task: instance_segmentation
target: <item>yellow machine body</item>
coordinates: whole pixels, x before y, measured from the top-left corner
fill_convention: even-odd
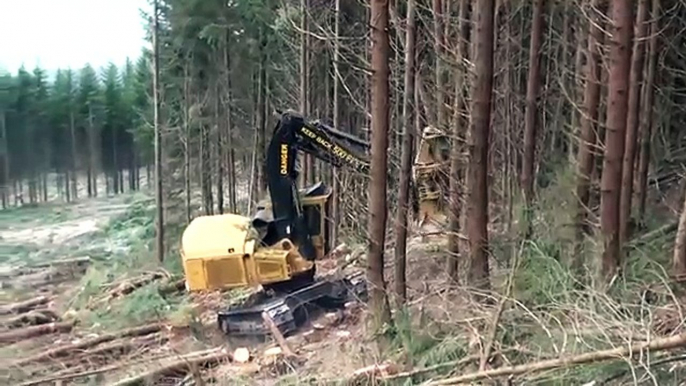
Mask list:
[[[181,254],[187,289],[193,291],[236,288],[285,282],[298,275],[312,270],[314,263],[303,258],[298,251],[298,247],[286,238],[267,246],[260,246],[260,232],[252,224],[252,218],[235,214],[222,214],[194,218],[184,231],[182,238]],[[311,236],[319,259],[329,252],[327,225],[326,217],[330,192],[324,195],[300,198],[307,223],[312,232]],[[271,216],[271,203],[267,200],[264,204],[258,205],[258,210],[264,216]]]

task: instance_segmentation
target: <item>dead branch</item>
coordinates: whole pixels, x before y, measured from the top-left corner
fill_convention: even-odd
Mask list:
[[[506,376],[510,376],[577,365],[582,364],[622,358],[629,355],[633,356],[645,350],[652,351],[664,351],[686,346],[686,332],[682,334],[666,338],[661,338],[648,342],[637,343],[630,346],[587,353],[569,357],[547,360],[515,366],[507,366],[495,369],[477,372],[460,376],[440,380],[429,383],[430,386],[445,385],[451,385],[470,382],[488,378],[489,379]]]
[[[132,328],[102,335],[94,338],[84,340],[73,344],[69,344],[57,347],[47,351],[42,352],[34,356],[18,360],[12,365],[17,366],[25,365],[29,363],[38,362],[63,356],[69,353],[77,350],[81,350],[93,347],[99,344],[115,340],[115,339],[136,336],[142,336],[157,332],[161,330],[164,325],[156,323]]]
[[[31,310],[40,305],[47,304],[50,298],[43,296],[38,296],[38,297],[20,302],[10,304],[0,307],[0,315],[15,314],[23,313]]]
[[[198,356],[197,354],[192,354],[180,356],[178,360],[163,366],[129,378],[124,379],[112,385],[113,386],[125,386],[137,384],[142,381],[175,372],[188,371],[195,366],[200,366],[209,363],[215,363],[227,358],[231,361],[231,353],[226,349],[221,349],[212,353]]]
[[[11,330],[0,334],[0,343],[13,343],[19,341],[24,340],[43,335],[59,332],[69,332],[74,326],[73,322],[61,322],[59,323],[52,323],[28,327],[23,329]]]

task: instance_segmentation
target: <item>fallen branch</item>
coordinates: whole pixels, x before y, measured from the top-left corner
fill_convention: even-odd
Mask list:
[[[117,284],[107,292],[90,303],[88,308],[91,309],[117,298],[130,294],[137,289],[162,278],[169,278],[163,272],[150,272],[124,281]]]
[[[12,343],[43,335],[59,332],[67,332],[71,331],[74,325],[73,322],[62,322],[58,323],[52,323],[29,327],[22,329],[8,331],[0,334],[0,343]]]
[[[432,386],[443,385],[451,385],[476,381],[482,379],[516,375],[560,368],[587,363],[616,359],[627,356],[637,354],[643,350],[654,351],[661,351],[670,350],[681,347],[686,347],[686,333],[666,338],[659,338],[652,341],[634,344],[628,347],[623,347],[587,353],[564,358],[553,359],[513,366],[507,366],[490,370],[482,371],[432,382],[427,384]]]
[[[496,336],[499,323],[507,302],[511,296],[513,290],[515,273],[518,267],[519,257],[522,252],[520,246],[520,250],[515,252],[512,257],[512,268],[508,276],[506,293],[499,302],[498,307],[489,328],[488,335],[479,364],[479,371],[484,371],[491,356],[491,353]]]
[[[164,356],[160,356],[148,358],[137,359],[136,362],[121,362],[113,365],[100,367],[96,369],[71,373],[55,375],[38,379],[26,381],[19,386],[33,386],[45,383],[51,383],[76,379],[104,373],[121,369],[122,368],[164,359],[167,359],[173,356],[166,355]],[[220,351],[222,348],[215,348],[211,349],[188,354],[182,357],[186,361],[191,360],[195,360],[199,357],[203,356],[207,357]]]
[[[24,313],[29,311],[40,305],[48,303],[49,298],[42,296],[38,296],[38,297],[20,302],[10,304],[0,307],[0,315],[15,314]]]
[[[163,344],[168,340],[168,336],[163,336],[158,333],[154,333],[154,334],[136,337],[129,340],[117,340],[98,346],[79,355],[79,359],[85,357],[91,360],[97,355],[108,354],[115,352],[122,354],[128,353],[137,348],[146,346],[150,344]]]
[[[115,332],[84,340],[73,344],[69,344],[54,348],[50,350],[42,352],[34,356],[18,360],[12,365],[17,366],[25,365],[29,363],[38,362],[63,356],[73,351],[86,349],[107,342],[120,338],[135,336],[142,336],[161,331],[163,324],[154,324],[132,328]]]
[[[128,378],[119,381],[111,386],[125,386],[137,384],[145,380],[165,375],[174,372],[181,371],[209,363],[215,363],[227,358],[231,361],[231,353],[226,349],[222,349],[213,353],[199,356],[192,354],[180,356],[180,359],[162,367],[148,371],[144,373]]]

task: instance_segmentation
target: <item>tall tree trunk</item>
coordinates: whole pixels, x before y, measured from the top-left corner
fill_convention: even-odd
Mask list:
[[[532,22],[531,41],[529,51],[529,66],[526,99],[523,164],[522,173],[522,185],[525,204],[524,223],[524,238],[527,239],[531,237],[533,231],[534,175],[536,135],[538,123],[538,99],[541,86],[540,59],[540,53],[542,44],[544,0],[536,0],[532,12]]]
[[[602,19],[596,10],[602,0],[593,0],[591,8],[593,12],[589,28],[587,47],[586,79],[583,100],[583,113],[581,117],[580,142],[577,157],[577,173],[576,194],[577,198],[576,215],[576,249],[572,265],[577,270],[581,269],[583,262],[581,251],[584,235],[589,234],[591,229],[587,221],[589,210],[590,188],[594,162],[594,148],[596,143],[598,112],[600,97],[601,66],[600,61],[600,47],[603,42]]]
[[[2,184],[2,204],[3,210],[9,206],[10,186],[10,163],[8,147],[6,123],[6,113],[4,109],[0,109],[0,149],[2,156],[2,180],[0,180]]]
[[[628,111],[622,171],[622,183],[620,203],[620,246],[624,245],[629,238],[628,230],[631,217],[631,210],[633,191],[634,169],[634,162],[636,154],[637,136],[639,121],[639,115],[644,63],[644,48],[647,29],[646,22],[648,7],[648,0],[639,0],[635,28],[635,33],[631,63],[630,84],[628,103]]]
[[[370,21],[372,45],[371,60],[372,72],[371,105],[372,116],[371,127],[371,164],[369,190],[369,231],[370,237],[367,276],[372,288],[370,300],[371,314],[373,322],[372,327],[374,331],[379,332],[385,323],[391,323],[390,308],[385,290],[384,269],[384,252],[387,210],[386,193],[387,156],[389,121],[389,69],[388,0],[373,0],[371,4],[371,17]]]
[[[654,88],[657,56],[658,54],[658,40],[660,8],[660,0],[652,0],[651,25],[650,31],[649,48],[648,66],[645,85],[643,89],[645,94],[639,133],[640,141],[640,154],[638,163],[637,182],[637,202],[638,222],[643,225],[645,212],[647,185],[647,178],[650,155],[650,144],[654,127],[653,116]]]
[[[219,215],[224,213],[224,154],[223,149],[225,145],[223,137],[223,133],[226,122],[220,118],[220,110],[221,106],[220,101],[220,82],[215,85],[214,101],[215,103],[214,115],[214,119],[216,130],[216,157],[215,162],[217,170],[216,184],[217,192],[217,207]]]
[[[97,145],[98,134],[93,123],[93,118],[92,107],[89,101],[88,106],[88,129],[89,151],[90,158],[89,159],[90,181],[89,196],[92,192],[92,197],[97,197],[98,193],[97,184],[97,179],[99,167],[98,163],[99,157],[99,151]]]
[[[468,22],[469,0],[460,0],[459,4],[458,29],[458,42],[456,59],[459,64],[455,77],[455,107],[453,123],[453,141],[451,151],[451,159],[449,189],[450,193],[449,206],[448,262],[447,270],[452,282],[457,284],[459,273],[459,243],[460,219],[462,210],[461,203],[463,195],[461,191],[463,179],[463,158],[466,123],[465,100],[465,81],[467,74],[466,69],[462,64],[468,55]]]
[[[444,38],[443,34],[444,30],[443,25],[444,21],[443,12],[443,5],[442,0],[432,0],[433,9],[434,29],[435,74],[436,110],[436,127],[441,130],[445,130],[447,110],[445,104],[445,95],[444,91],[445,81],[445,74],[442,55],[444,55]]]
[[[470,261],[469,278],[470,284],[479,288],[490,288],[488,252],[488,187],[487,183],[488,173],[489,142],[493,79],[494,0],[477,0],[474,7],[475,33],[473,44],[475,75],[473,86],[471,111],[472,119],[470,124],[468,180],[469,192],[467,211],[467,227],[470,249]]]
[[[260,58],[258,80],[257,123],[257,146],[256,161],[257,179],[258,183],[257,188],[257,196],[259,197],[266,192],[267,186],[267,179],[265,167],[266,135],[266,119],[265,115],[266,85],[266,62],[265,60],[266,38],[262,29],[260,32]]]
[[[75,120],[73,111],[70,111],[70,129],[71,151],[71,163],[70,167],[72,168],[71,182],[72,194],[72,199],[78,199],[78,187],[77,183],[78,175],[77,171],[79,167],[78,162],[78,157],[77,148]]]
[[[154,141],[155,171],[155,187],[156,209],[156,246],[155,250],[157,259],[161,263],[164,259],[164,235],[163,202],[162,163],[161,134],[159,86],[159,59],[160,55],[159,51],[160,47],[158,39],[159,28],[158,23],[158,0],[153,0],[153,29],[152,33],[153,49],[153,95]]]
[[[334,40],[333,65],[333,127],[340,130],[340,64],[340,14],[341,10],[340,3],[341,0],[335,0],[335,18],[334,31],[335,35]],[[332,175],[332,223],[330,228],[331,232],[331,239],[332,245],[338,245],[338,231],[340,224],[340,216],[339,177],[337,168],[334,167]]]
[[[411,99],[414,95],[415,59],[415,5],[414,0],[409,0],[407,4],[407,26],[406,33],[403,108],[403,133],[399,187],[398,207],[396,215],[395,232],[396,236],[395,257],[395,291],[398,304],[404,305],[406,298],[406,258],[407,224],[411,175],[412,171],[412,166],[414,135],[412,124],[414,120]]]
[[[183,111],[184,140],[183,144],[184,148],[184,185],[185,207],[186,222],[190,223],[192,217],[191,198],[191,148],[190,109],[191,102],[190,97],[190,75],[187,66],[184,66],[183,93]]]
[[[627,118],[628,90],[631,54],[631,43],[633,31],[633,11],[632,2],[628,0],[615,0],[612,4],[612,29],[610,49],[610,64],[608,76],[608,99],[607,106],[605,148],[601,184],[601,228],[603,239],[602,273],[607,278],[611,277],[616,271],[620,263],[619,224],[619,207],[622,173],[622,166]]]
[[[226,98],[224,107],[227,131],[227,139],[226,144],[228,149],[226,162],[228,175],[229,201],[229,209],[231,213],[236,213],[237,209],[236,204],[236,183],[235,172],[236,174],[234,155],[232,107],[231,70],[231,62],[229,52],[229,46],[230,32],[227,30],[226,41],[224,46],[225,74],[225,79],[226,85],[225,98]]]
[[[309,95],[308,91],[309,85],[308,81],[309,73],[309,65],[308,60],[309,48],[308,11],[308,0],[301,0],[301,27],[300,68],[300,94],[299,99],[300,107],[300,111],[305,117],[309,117]],[[308,185],[314,177],[313,172],[312,159],[308,154],[303,154],[303,170],[301,183],[303,187]]]

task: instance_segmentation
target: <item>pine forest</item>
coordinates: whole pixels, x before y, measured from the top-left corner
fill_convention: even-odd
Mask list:
[[[122,64],[49,70],[38,65],[0,73],[0,367],[7,385],[334,385],[685,385],[686,367],[686,0],[368,0],[146,0],[148,8],[139,10],[146,46]]]

